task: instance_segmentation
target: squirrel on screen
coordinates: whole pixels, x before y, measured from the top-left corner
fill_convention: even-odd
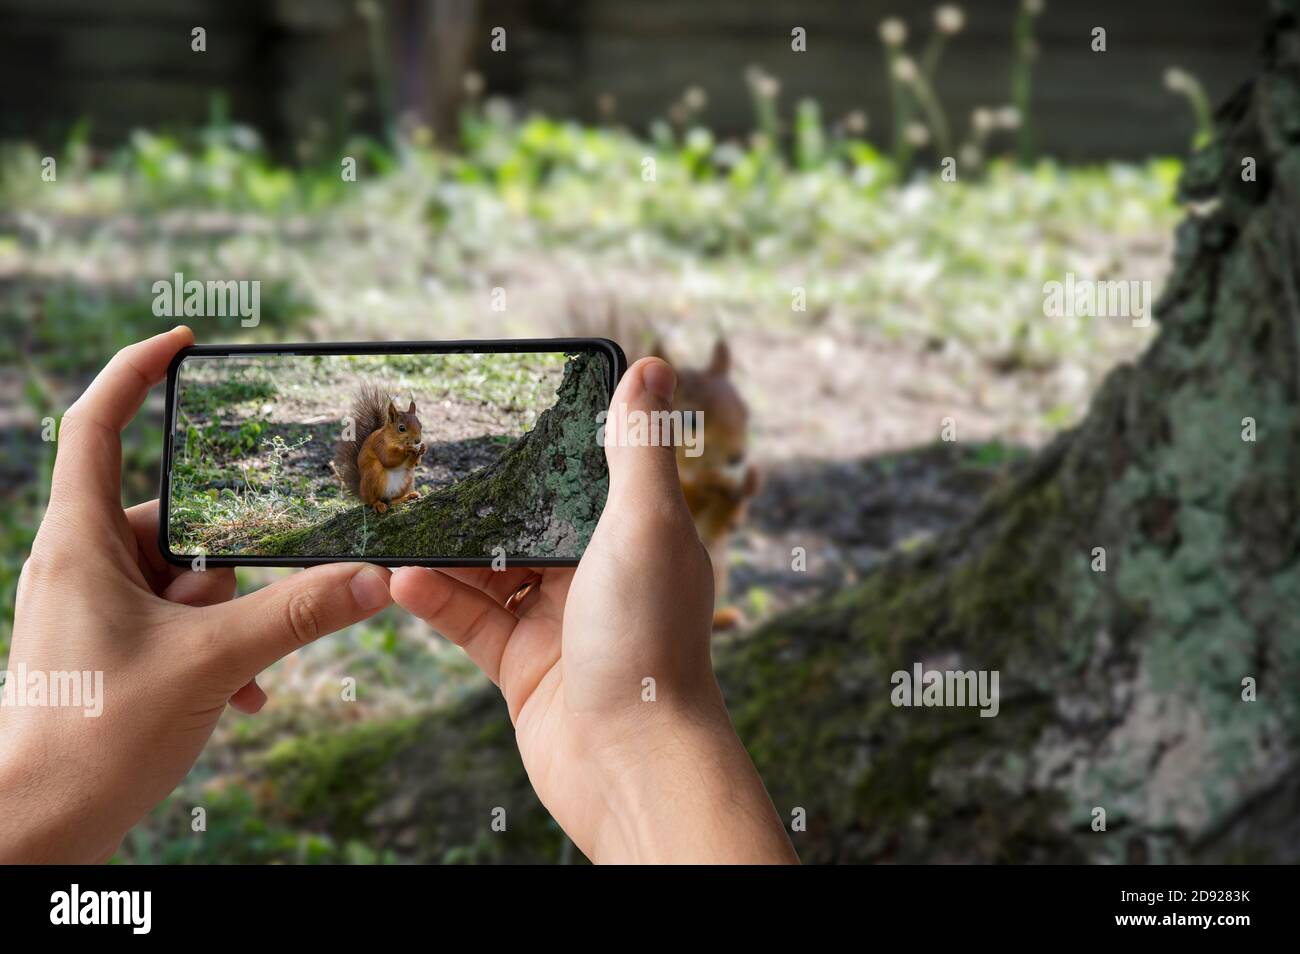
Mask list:
[[[415,471],[427,449],[422,439],[422,429],[415,402],[411,401],[406,411],[400,411],[386,392],[376,386],[363,386],[354,400],[351,416],[354,427],[354,439],[340,439],[336,445],[332,468],[346,489],[380,515],[394,505],[420,497],[414,489]]]

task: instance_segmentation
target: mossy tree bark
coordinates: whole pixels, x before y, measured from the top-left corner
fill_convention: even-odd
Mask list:
[[[585,353],[570,357],[554,405],[539,416],[533,428],[510,447],[495,462],[432,494],[397,506],[382,515],[360,505],[314,526],[261,539],[251,549],[265,555],[352,557],[492,557],[502,550],[507,557],[576,557],[585,546],[603,509],[608,483],[603,448],[598,440],[598,415],[608,408],[607,368],[601,355]]]
[[[794,841],[806,861],[1300,861],[1300,407],[1300,0],[1275,0],[1261,74],[1218,110],[1216,141],[1190,160],[1180,189],[1193,210],[1178,232],[1175,271],[1157,309],[1161,334],[1137,365],[1116,370],[1100,389],[1085,420],[996,489],[971,521],[921,550],[898,556],[860,584],[787,614],[717,650],[717,664],[735,720],[783,816],[805,808],[809,825]],[[494,850],[516,859],[553,857],[544,814],[528,791],[500,704],[479,698],[403,728],[402,757],[389,760],[374,805],[346,817],[354,829],[421,854],[484,842],[489,804],[510,804],[512,830],[531,834],[496,841]],[[928,668],[1000,671],[1000,713],[983,719],[975,708],[898,708],[890,701],[891,674],[920,662]],[[288,805],[302,805],[303,779],[330,771],[307,747],[272,766]],[[314,810],[339,823],[339,811],[317,799]],[[1105,571],[1093,569],[1097,547],[1105,549]],[[1098,807],[1105,810],[1105,831],[1093,830]],[[356,739],[334,739],[345,753]]]
[[[853,589],[795,611],[725,653],[721,662],[737,723],[783,811],[805,805],[811,831],[797,840],[806,859],[940,861],[1300,860],[1300,692],[1300,268],[1300,37],[1295,0],[1278,0],[1269,31],[1262,74],[1218,110],[1216,142],[1190,160],[1180,187],[1193,212],[1177,232],[1175,271],[1156,310],[1162,333],[1136,366],[1118,369],[1105,381],[1081,427],[1061,437],[990,497],[972,521],[919,552],[898,558]],[[890,702],[890,674],[919,662],[933,668],[999,670],[1001,714],[984,720],[971,708],[897,708]],[[1105,811],[1105,832],[1093,830],[1098,807]]]

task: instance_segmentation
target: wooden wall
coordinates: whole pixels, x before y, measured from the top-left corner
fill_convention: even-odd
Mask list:
[[[98,141],[119,142],[134,126],[185,128],[205,120],[213,92],[223,92],[235,117],[261,128],[282,149],[302,139],[308,130],[377,125],[380,117],[367,32],[352,0],[0,0],[0,138],[33,138],[55,144],[74,120],[89,116]],[[708,93],[707,122],[726,133],[744,133],[753,123],[743,72],[752,63],[781,79],[784,110],[806,95],[818,99],[828,120],[865,109],[878,137],[890,127],[878,22],[894,14],[908,21],[913,52],[929,34],[932,3],[880,0],[479,0],[476,61],[492,90],[550,112],[593,119],[599,95],[613,94],[622,122],[640,127],[664,113],[688,86]],[[1048,0],[1037,29],[1041,52],[1034,83],[1034,121],[1041,147],[1069,159],[1184,152],[1192,122],[1184,103],[1163,88],[1164,69],[1174,64],[1197,74],[1217,101],[1251,73],[1268,0]],[[937,85],[954,127],[964,131],[972,107],[1006,102],[1015,0],[966,0],[966,28],[950,45]],[[208,30],[208,52],[191,53],[188,31],[199,24]],[[497,25],[507,28],[508,53],[489,52],[489,30]],[[1108,29],[1108,53],[1090,52],[1090,30],[1097,25]],[[807,29],[808,53],[790,51],[790,28]]]

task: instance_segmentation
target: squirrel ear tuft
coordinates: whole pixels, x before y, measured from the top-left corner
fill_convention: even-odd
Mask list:
[[[724,339],[719,338],[715,343],[708,370],[715,375],[726,375],[730,369],[731,363],[731,356],[729,347]]]
[[[386,414],[387,420],[390,422],[396,422],[398,418],[398,413],[394,403],[390,400],[387,407]]]
[[[406,413],[408,414],[412,414],[416,413],[416,405],[413,399],[410,402],[409,407]]]

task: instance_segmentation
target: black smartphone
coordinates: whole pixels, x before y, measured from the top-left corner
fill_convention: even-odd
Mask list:
[[[159,530],[161,552],[173,564],[298,566],[360,560],[392,566],[574,565],[581,557],[606,501],[608,474],[603,445],[603,420],[627,360],[616,342],[597,338],[187,347],[168,369]]]

